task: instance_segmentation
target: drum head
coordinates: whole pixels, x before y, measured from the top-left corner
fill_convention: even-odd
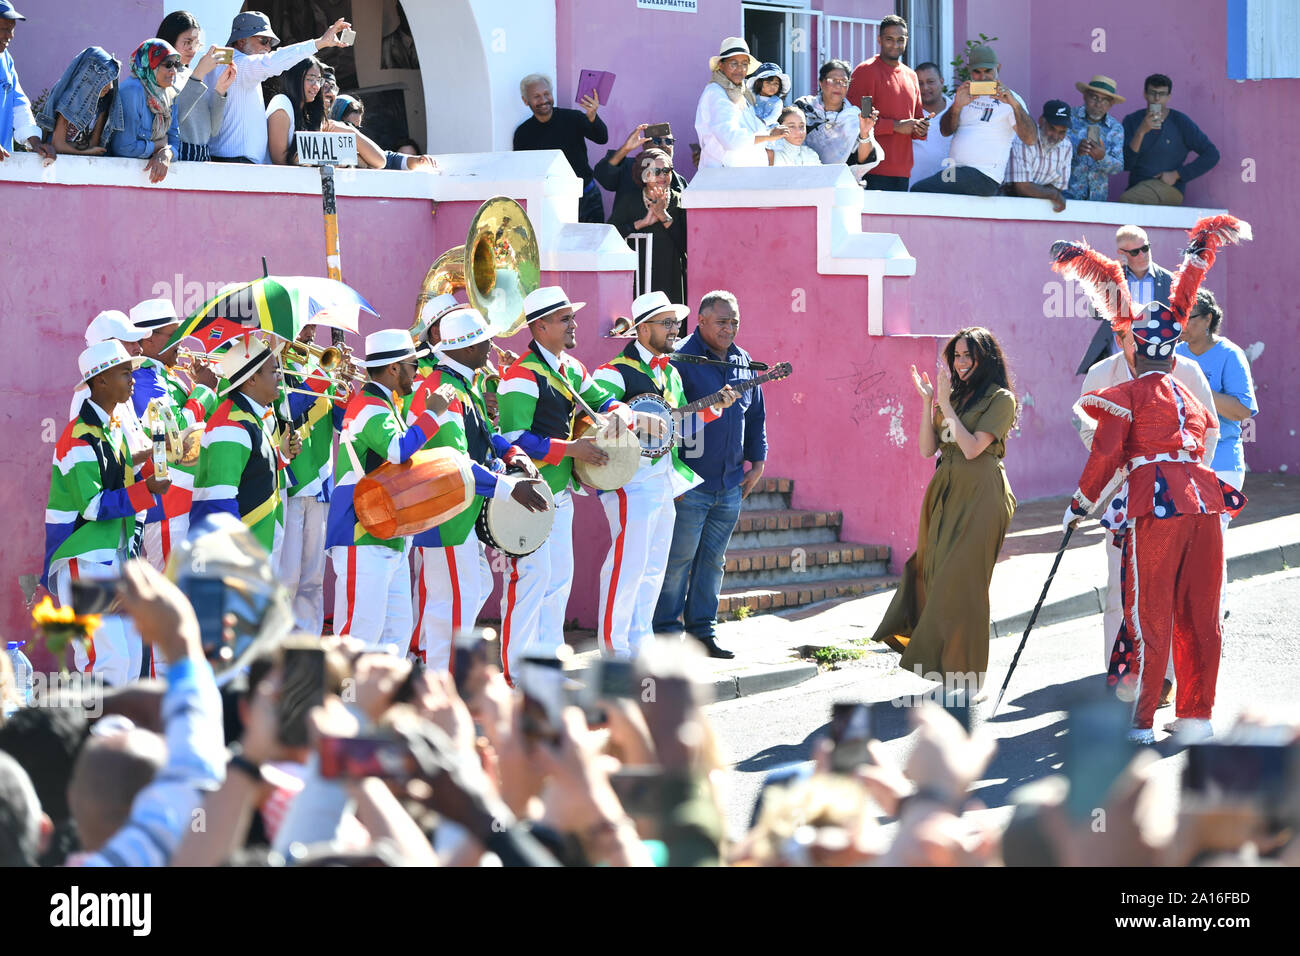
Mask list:
[[[547,508],[541,512],[530,512],[511,498],[491,499],[485,502],[476,523],[476,529],[480,538],[486,545],[514,557],[523,557],[536,551],[547,540],[555,518],[554,497],[544,479],[535,488],[547,502]],[[522,477],[523,470],[513,466],[505,473],[511,477]]]
[[[655,415],[664,422],[664,434],[657,438],[639,436],[642,457],[657,460],[671,451],[675,440],[675,424],[671,407],[665,399],[655,393],[644,393],[633,398],[626,403],[634,413],[639,413]]]
[[[596,426],[589,423],[577,437],[582,438],[592,438],[596,445],[607,453],[609,460],[605,465],[595,465],[575,459],[574,472],[583,483],[600,490],[614,490],[626,484],[635,476],[641,460],[641,447],[634,432],[622,428],[612,437],[601,437],[596,434]]]

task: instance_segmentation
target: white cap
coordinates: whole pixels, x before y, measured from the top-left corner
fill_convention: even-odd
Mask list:
[[[148,330],[136,328],[125,313],[118,310],[105,310],[92,319],[85,332],[85,341],[88,346],[111,339],[133,342],[139,341],[150,334]]]

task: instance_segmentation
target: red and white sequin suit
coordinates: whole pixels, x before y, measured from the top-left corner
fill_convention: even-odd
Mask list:
[[[1119,467],[1129,470],[1123,589],[1124,628],[1131,643],[1126,649],[1118,641],[1111,676],[1118,666],[1120,681],[1136,679],[1139,691],[1133,727],[1151,729],[1171,648],[1177,684],[1176,716],[1209,719],[1214,702],[1222,637],[1218,618],[1224,543],[1218,514],[1225,510],[1224,491],[1213,471],[1203,461],[1205,431],[1214,424],[1210,412],[1180,383],[1167,373],[1148,372],[1133,380],[1083,396],[1080,403],[1099,417],[1091,452],[1074,501],[1090,511]]]

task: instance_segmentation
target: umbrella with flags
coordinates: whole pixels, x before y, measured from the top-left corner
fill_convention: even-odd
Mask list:
[[[293,342],[305,325],[320,324],[357,334],[360,310],[378,316],[377,311],[356,291],[340,281],[322,277],[298,276],[267,276],[256,280],[226,287],[181,324],[168,344],[175,344],[185,337],[192,337],[201,342],[204,350],[210,352],[234,338],[259,330]]]

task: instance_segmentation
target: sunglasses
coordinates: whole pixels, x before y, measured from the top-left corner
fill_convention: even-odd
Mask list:
[[[181,60],[178,58],[167,58],[159,65],[163,68],[173,69],[177,70],[181,68]]]
[[[657,145],[667,146],[671,146],[675,144],[675,140],[674,137],[669,136],[667,137],[655,137],[651,138],[651,142]]]
[[[1151,249],[1150,244],[1145,244],[1135,249],[1120,249],[1119,251],[1131,257],[1146,253]]]
[[[672,168],[657,167],[653,167],[650,171],[652,175],[659,176],[664,176],[669,175],[673,172]]]

